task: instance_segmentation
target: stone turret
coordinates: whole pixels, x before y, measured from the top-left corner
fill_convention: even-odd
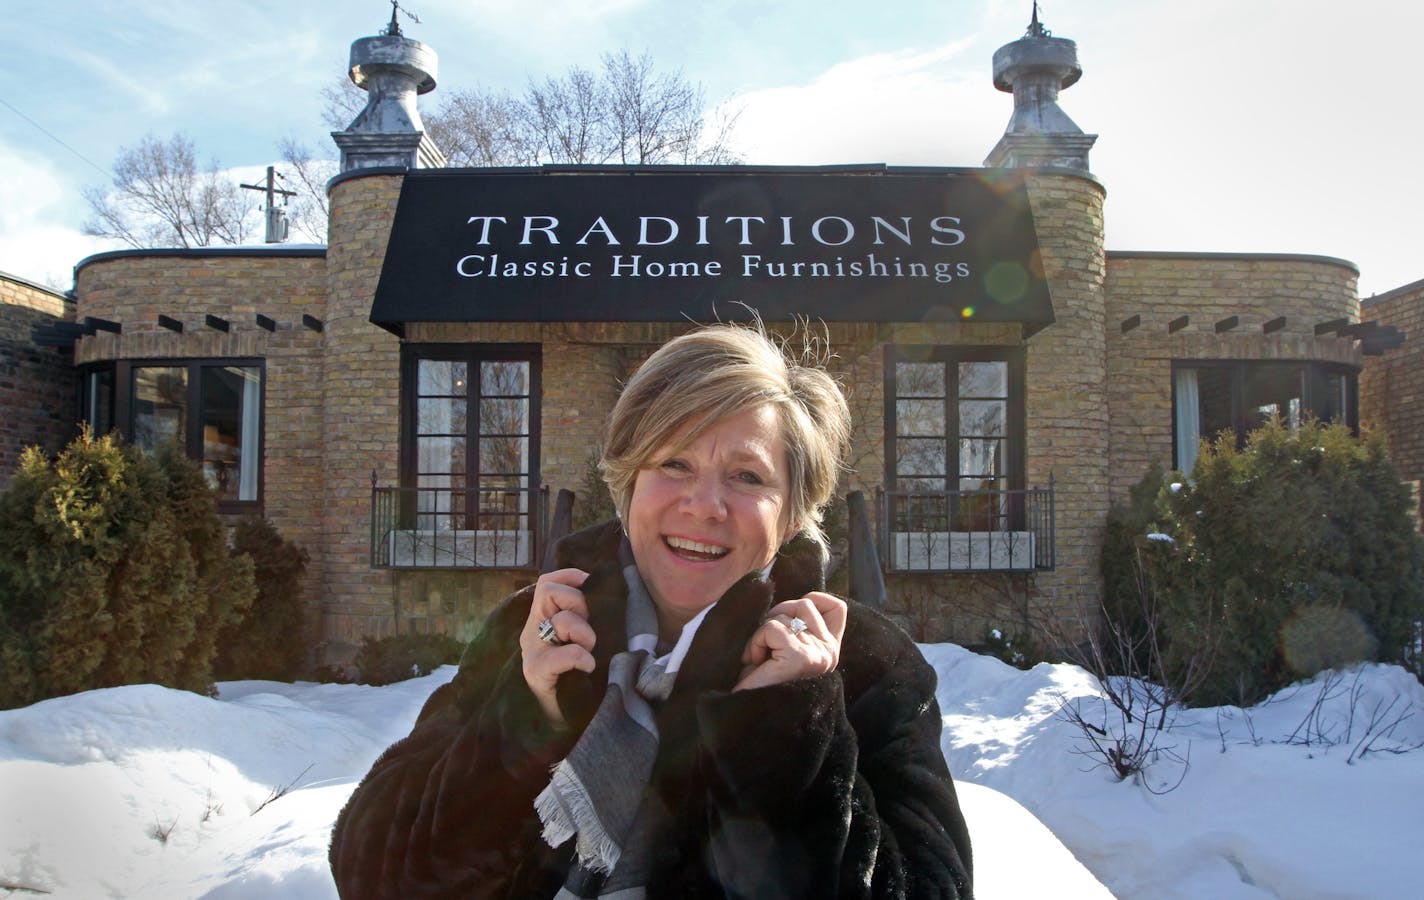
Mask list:
[[[1085,134],[1057,104],[1059,91],[1077,82],[1082,75],[1073,41],[1054,37],[1040,24],[1035,3],[1031,23],[1024,37],[998,49],[993,56],[993,81],[996,89],[1014,94],[1014,111],[1005,133],[985,160],[985,165],[993,167],[1058,167],[1087,172],[1089,152],[1098,135]]]
[[[341,152],[341,171],[386,166],[436,168],[445,166],[445,157],[425,132],[416,104],[417,95],[427,93],[435,89],[438,60],[432,47],[402,36],[393,6],[392,20],[383,34],[356,40],[351,46],[349,76],[354,83],[368,92],[367,105],[345,130],[332,135]]]

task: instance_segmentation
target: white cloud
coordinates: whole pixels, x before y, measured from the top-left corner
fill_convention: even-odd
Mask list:
[[[971,76],[958,56],[967,42],[955,42],[928,50],[875,54],[835,65],[810,83],[750,92],[732,102],[744,108],[737,127],[737,143],[749,162],[772,164],[818,164],[881,162],[898,165],[979,165],[996,141],[1013,108],[1007,96],[992,89],[986,67]]]
[[[58,174],[46,161],[37,161],[22,156],[0,144],[0,195],[7,199],[0,207],[0,270],[61,289],[67,289],[72,283],[72,266],[84,256],[114,247],[111,243],[82,235],[75,213],[76,206],[82,207],[77,186]]]

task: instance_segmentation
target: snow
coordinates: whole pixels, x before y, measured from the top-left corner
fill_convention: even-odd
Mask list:
[[[1424,686],[1398,667],[1366,666],[1290,687],[1255,708],[1180,710],[1143,779],[1118,781],[1082,753],[1082,736],[1057,713],[1066,700],[1101,696],[1094,679],[1074,666],[1041,664],[1026,672],[950,644],[921,647],[940,677],[942,744],[974,839],[977,897],[1324,898],[1404,896],[1417,892],[1416,852],[1424,832],[1416,804],[1424,789],[1424,705]],[[324,856],[331,823],[360,778],[384,748],[408,732],[425,697],[455,674],[449,666],[428,676],[385,687],[248,681],[220,684],[216,699],[145,684],[90,692],[0,713],[0,897],[38,896],[16,886],[63,898],[198,898],[256,900],[336,897]]]

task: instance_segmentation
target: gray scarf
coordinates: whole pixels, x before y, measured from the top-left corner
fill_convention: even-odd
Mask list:
[[[544,827],[543,838],[555,848],[576,835],[577,858],[556,900],[599,897],[644,898],[650,870],[649,852],[669,813],[647,787],[658,750],[659,735],[654,710],[671,694],[678,670],[709,607],[687,624],[674,647],[659,646],[656,610],[637,569],[626,537],[618,553],[628,590],[626,616],[627,649],[610,659],[607,692],[597,712],[566,758],[553,767],[550,784],[536,797],[535,808]]]

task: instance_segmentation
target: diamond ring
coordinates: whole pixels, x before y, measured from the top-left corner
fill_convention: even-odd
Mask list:
[[[799,635],[809,629],[807,623],[798,617],[792,617],[788,625],[788,627],[792,635]]]
[[[537,625],[537,637],[544,643],[554,646],[558,646],[566,643],[558,635],[550,618],[545,618]]]

